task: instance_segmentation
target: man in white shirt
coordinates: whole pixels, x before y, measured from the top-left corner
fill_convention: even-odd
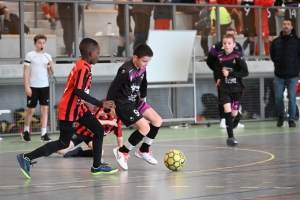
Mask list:
[[[24,61],[24,75],[23,73],[24,80],[25,92],[27,96],[27,105],[28,109],[26,112],[25,117],[24,132],[21,134],[24,141],[31,142],[30,135],[30,124],[38,102],[39,100],[41,114],[40,118],[41,124],[41,140],[45,142],[51,141],[47,133],[47,120],[48,116],[49,94],[49,84],[48,77],[53,75],[53,63],[51,55],[44,52],[46,44],[47,37],[41,34],[37,34],[34,38],[35,51],[32,51],[27,54]]]

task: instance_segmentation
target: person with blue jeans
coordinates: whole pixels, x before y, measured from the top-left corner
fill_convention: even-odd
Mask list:
[[[285,19],[282,23],[282,30],[277,38],[272,41],[270,55],[271,59],[274,63],[274,72],[275,76],[274,80],[275,100],[277,106],[278,112],[279,117],[277,123],[277,127],[281,127],[285,120],[285,111],[283,99],[284,98],[283,94],[286,86],[287,90],[288,106],[288,119],[289,127],[296,127],[294,120],[296,112],[296,89],[298,81],[300,68],[300,38],[296,34],[290,19]]]

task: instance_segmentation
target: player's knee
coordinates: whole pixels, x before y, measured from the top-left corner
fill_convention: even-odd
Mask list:
[[[64,141],[60,140],[58,140],[57,143],[58,149],[56,150],[61,150],[65,149],[69,147],[69,142]]]
[[[162,119],[159,115],[159,117],[156,117],[155,120],[151,121],[151,124],[156,127],[160,127],[162,124]]]
[[[150,129],[150,128],[149,124],[146,125],[142,127],[139,127],[138,130],[141,134],[145,136],[146,135],[149,133]]]

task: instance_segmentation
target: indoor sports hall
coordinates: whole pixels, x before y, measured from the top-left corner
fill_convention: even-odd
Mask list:
[[[242,4],[224,5],[228,1],[216,0],[177,0],[163,1],[146,0],[142,1],[106,0],[50,0],[46,2],[39,0],[0,0],[0,200],[30,199],[47,200],[103,199],[114,200],[177,200],[181,199],[238,200],[300,200],[300,133],[299,129],[300,85],[296,99],[295,127],[290,127],[286,119],[281,127],[277,127],[278,114],[275,101],[274,76],[274,64],[270,58],[268,48],[282,29],[282,22],[289,14],[291,22],[295,23],[294,29],[300,36],[299,16],[300,6],[292,7],[274,4],[273,0],[254,0],[263,4],[255,6],[252,0],[241,0]],[[160,115],[163,123],[150,149],[159,164],[152,165],[134,155],[140,143],[129,152],[128,170],[124,171],[118,164],[112,150],[117,147],[116,137],[112,132],[104,137],[103,147],[104,151],[103,159],[109,166],[119,168],[117,173],[93,175],[90,170],[94,159],[90,157],[64,157],[56,153],[33,160],[37,162],[30,167],[31,179],[26,178],[22,172],[17,159],[18,154],[30,152],[44,145],[41,139],[41,132],[46,130],[52,140],[58,140],[61,122],[58,118],[60,100],[65,90],[68,76],[77,61],[82,58],[79,45],[84,38],[91,38],[97,42],[100,50],[91,71],[92,75],[92,86],[88,94],[98,100],[105,99],[111,84],[120,66],[133,57],[133,50],[138,40],[149,45],[154,53],[147,67],[147,76],[148,86],[145,101]],[[239,144],[233,147],[227,145],[227,131],[220,122],[218,94],[213,72],[207,65],[207,51],[214,47],[223,37],[222,33],[229,27],[233,29],[235,41],[244,47],[240,58],[245,60],[249,73],[243,80],[244,89],[238,109],[241,115],[240,125],[232,131]],[[34,37],[40,34],[47,36],[46,45],[39,49],[45,61],[45,70],[49,65],[51,57],[53,62],[53,76],[49,76],[49,97],[47,127],[41,127],[41,108],[37,106],[28,129],[31,134],[31,142],[24,141],[25,117],[27,110],[27,96],[24,90],[24,68],[25,58],[28,52],[34,51]],[[181,151],[186,160],[180,160],[181,170],[173,171],[166,167],[172,162],[173,156],[167,153],[172,150]],[[168,12],[168,29],[156,29],[156,14],[159,8]],[[136,127],[123,127],[123,142],[127,140]],[[284,110],[288,111],[289,97],[285,90],[284,95]],[[200,14],[205,9],[211,13],[205,17],[205,25]],[[270,37],[266,38],[264,32],[269,27]],[[89,148],[83,143],[79,145],[84,151]],[[229,23],[223,24],[225,14]],[[149,26],[140,31],[139,27],[145,25]],[[252,30],[252,36],[244,30]],[[271,2],[271,6],[264,3]]]

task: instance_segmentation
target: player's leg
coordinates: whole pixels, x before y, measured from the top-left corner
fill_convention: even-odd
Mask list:
[[[58,154],[64,155],[70,150],[73,148],[74,148],[74,144],[71,140],[69,146],[69,147],[66,148],[61,150],[57,151]]]
[[[234,93],[233,96],[233,100],[231,106],[232,110],[233,124],[233,128],[234,128],[238,127],[241,117],[239,110],[240,101],[242,94],[243,93]],[[242,128],[241,125],[240,128]]]
[[[23,140],[28,142],[31,141],[30,136],[30,125],[32,118],[33,114],[35,113],[35,109],[37,105],[38,99],[38,95],[37,88],[32,88],[31,86],[32,94],[29,98],[29,96],[27,96],[27,105],[28,109],[25,114],[24,119],[24,129],[22,134],[21,135]]]
[[[134,105],[133,104],[131,105],[126,105],[122,106],[122,105],[116,107],[116,113],[119,118],[123,123],[127,127],[133,124],[137,125],[137,130],[136,130],[129,136],[128,140],[124,143],[122,147],[118,147],[112,150],[118,163],[124,170],[128,170],[127,159],[128,161],[129,155],[129,151],[133,149],[138,143],[142,141],[144,137],[148,134],[150,130],[150,126],[146,120]]]
[[[4,13],[4,29],[3,33],[6,34],[8,34],[9,33],[10,19],[9,17],[10,13],[9,9],[7,8],[3,2],[0,2],[0,15],[3,15]]]
[[[88,129],[94,134],[93,141],[93,165],[91,168],[91,172],[94,174],[99,174],[103,173],[108,174],[114,173],[118,171],[118,169],[109,167],[110,166],[105,165],[101,165],[102,149],[103,139],[104,133],[104,129],[103,127],[96,117],[89,111],[87,111],[84,115],[77,120],[80,124],[84,126]]]
[[[40,157],[44,156],[48,156],[57,151],[63,149],[67,148],[72,136],[75,131],[73,127],[73,122],[67,121],[60,121],[60,133],[59,140],[55,141],[49,142],[42,146],[29,153],[24,153],[17,155],[17,158],[23,173],[27,178],[31,178],[30,171],[30,165],[34,164],[33,160]]]
[[[38,92],[40,106],[41,118],[40,116],[41,126],[41,140],[45,142],[47,142],[51,141],[47,133],[48,116],[49,100],[49,87],[44,87],[46,88],[40,88],[37,90]]]
[[[232,97],[230,94],[223,92],[221,92],[221,96],[224,109],[224,114],[226,123],[227,135],[228,133],[227,145],[234,146],[238,144],[239,143],[235,140],[233,132],[233,128],[232,113],[231,114],[232,110],[231,103],[233,98]]]
[[[136,156],[145,160],[149,163],[152,164],[158,164],[157,160],[154,158],[150,150],[149,149],[155,138],[162,123],[162,119],[155,110],[150,107],[146,102],[142,102],[138,108],[140,112],[146,120],[150,121],[150,129],[149,133],[145,136],[143,142],[141,146],[136,152],[135,154]]]
[[[285,86],[286,84],[285,79],[280,78],[275,75],[274,80],[274,84],[275,100],[278,112],[278,116],[277,127],[281,127],[282,126],[284,121],[285,121],[285,116],[286,115],[284,103],[283,99],[284,99],[283,93],[284,95]]]

